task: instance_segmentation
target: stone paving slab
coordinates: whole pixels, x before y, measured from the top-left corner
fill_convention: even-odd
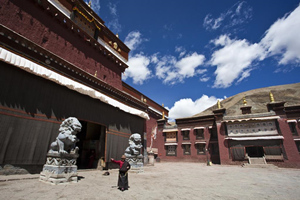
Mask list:
[[[85,200],[102,199],[126,199],[135,200],[185,199],[191,200],[196,199],[230,200],[241,199],[246,200],[251,199],[280,200],[284,199],[293,200],[299,199],[300,195],[299,185],[300,185],[300,169],[272,168],[252,168],[237,166],[229,166],[217,165],[207,166],[202,163],[174,163],[163,162],[157,163],[153,166],[145,166],[143,171],[139,173],[129,172],[129,190],[122,192],[117,189],[118,170],[109,170],[110,176],[103,176],[104,171],[78,171],[79,181],[76,183],[61,185],[51,185],[39,181],[39,175],[26,176],[24,175],[11,175],[15,177],[9,181],[0,181],[0,199],[23,199],[21,200],[34,199],[48,200],[57,199],[64,200],[73,199]],[[21,179],[16,180],[17,176]]]
[[[21,175],[0,175],[0,182],[11,181],[23,180],[30,179],[37,179],[39,178],[39,174],[23,174]]]

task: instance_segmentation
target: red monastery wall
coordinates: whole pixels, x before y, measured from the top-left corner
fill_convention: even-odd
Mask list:
[[[112,62],[98,50],[92,46],[92,44],[86,41],[74,30],[73,31],[64,24],[51,15],[45,10],[33,1],[26,1],[26,2],[15,0],[1,0],[0,2],[1,24],[29,39],[38,45],[39,45],[80,68],[93,75],[97,72],[97,77],[111,85],[121,90],[122,86],[121,76],[122,70],[113,62]]]
[[[147,147],[150,147],[151,143],[151,137],[152,129],[157,126],[157,119],[150,115],[150,119],[146,121],[146,125],[147,141]],[[157,139],[153,141],[153,146],[152,146],[153,148],[157,148],[156,145]]]
[[[229,160],[228,140],[225,140],[225,127],[224,123],[220,124],[218,122],[217,126],[218,136],[219,149],[220,157],[220,164],[227,164],[231,163],[230,158]]]
[[[283,143],[284,149],[286,153],[288,159],[287,162],[299,162],[300,160],[300,156],[298,152],[298,150],[296,146],[291,132],[288,124],[286,120],[287,119],[278,119],[279,126],[282,134],[284,138]]]

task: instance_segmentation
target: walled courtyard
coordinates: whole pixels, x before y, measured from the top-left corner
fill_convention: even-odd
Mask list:
[[[122,192],[117,189],[117,185],[118,169],[109,170],[110,176],[103,176],[104,171],[98,171],[94,170],[84,171],[80,170],[78,173],[79,179],[78,183],[62,185],[52,185],[41,182],[38,179],[39,175],[20,175],[0,176],[0,199],[12,199],[16,200],[35,199],[49,200],[56,199],[64,200],[71,199],[84,199],[88,200],[97,199],[128,199],[132,200],[151,199],[223,199],[273,199],[299,199],[300,193],[299,187],[300,183],[300,169],[295,169],[279,168],[270,166],[265,168],[259,167],[225,166],[219,165],[207,166],[202,163],[179,163],[164,162],[160,163],[155,163],[155,166],[145,166],[143,171],[129,173],[129,190]]]

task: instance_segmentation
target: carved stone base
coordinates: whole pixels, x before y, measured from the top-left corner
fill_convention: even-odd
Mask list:
[[[148,156],[149,160],[148,164],[153,166],[154,164],[154,153],[152,152],[148,152]]]
[[[136,170],[141,171],[143,171],[143,156],[141,155],[137,156],[128,156],[126,157],[127,163],[128,161],[131,166],[131,170],[136,171]]]
[[[60,184],[73,183],[77,183],[78,178],[77,177],[77,169],[76,160],[78,156],[78,154],[64,154],[52,153],[48,153],[47,156],[47,161],[43,168],[43,170],[40,174],[40,181],[53,184],[55,185]]]

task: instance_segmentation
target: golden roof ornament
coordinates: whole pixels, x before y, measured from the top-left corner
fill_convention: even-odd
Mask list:
[[[271,91],[270,91],[269,95],[271,104],[272,103],[275,102],[274,97]]]
[[[117,50],[118,46],[118,45],[115,41],[113,44],[113,48]]]
[[[116,37],[119,38],[119,34],[117,32]]]
[[[165,114],[163,110],[162,115],[162,119],[165,119]],[[164,104],[162,102],[162,107],[164,107]]]
[[[96,69],[94,76],[97,77],[97,71]]]
[[[92,2],[90,1],[92,0],[90,0],[88,4],[89,7],[91,7]]]
[[[218,109],[221,109],[220,99],[219,101],[218,99],[217,104]]]
[[[243,105],[246,106],[247,104],[246,98],[244,96],[243,98]]]

